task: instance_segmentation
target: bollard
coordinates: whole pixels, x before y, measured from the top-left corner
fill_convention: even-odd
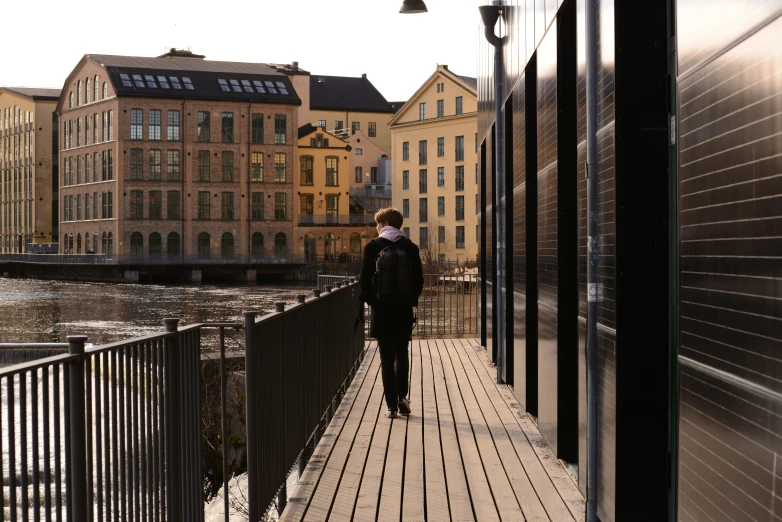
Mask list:
[[[328,293],[332,291],[332,285],[325,285],[324,289],[324,293]]]
[[[313,296],[316,297],[320,297],[321,293],[321,290],[319,289],[314,289],[313,292]]]
[[[304,304],[306,301],[306,295],[297,295],[297,303],[300,304]]]
[[[284,312],[285,310],[285,303],[283,302],[276,302],[275,305],[276,310],[274,310],[278,313]]]
[[[336,281],[334,286],[336,289],[341,288],[342,284],[342,282],[340,281]]]
[[[73,515],[76,520],[86,520],[87,514],[87,492],[86,475],[87,444],[85,429],[85,372],[84,349],[87,336],[77,336],[66,337],[69,344],[69,354],[79,356],[68,363],[69,381],[69,406],[71,418],[70,427],[70,448],[71,474],[70,481],[71,493],[70,497]]]

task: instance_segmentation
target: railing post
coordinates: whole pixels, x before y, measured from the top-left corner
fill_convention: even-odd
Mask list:
[[[318,296],[319,298],[321,294],[321,290],[319,289],[314,289],[313,292],[313,296],[317,298]]]
[[[264,500],[259,498],[259,488],[260,480],[259,457],[261,449],[259,445],[260,437],[257,385],[259,381],[258,360],[258,351],[255,345],[255,320],[256,312],[246,312],[244,314],[245,334],[245,371],[247,452],[249,520],[253,522],[259,522],[261,514],[261,504]]]
[[[181,448],[180,397],[180,373],[179,340],[177,334],[179,318],[168,318],[164,320],[166,333],[171,334],[165,341],[166,350],[165,357],[165,423],[167,427],[165,439],[166,449],[166,483],[168,514],[168,520],[182,520],[182,514]]]
[[[300,304],[304,304],[306,301],[306,295],[297,295],[297,303]]]
[[[72,513],[75,520],[87,520],[87,476],[86,455],[87,449],[85,415],[85,376],[84,349],[87,336],[68,336],[69,354],[79,356],[68,363],[69,387],[69,413],[71,418],[70,427],[70,461],[71,467],[67,470],[70,476],[69,481],[71,490],[69,496],[71,503]],[[28,495],[25,490],[22,495]],[[27,451],[23,447],[21,451]]]
[[[275,302],[275,310],[277,313],[281,313],[285,311],[285,302]]]

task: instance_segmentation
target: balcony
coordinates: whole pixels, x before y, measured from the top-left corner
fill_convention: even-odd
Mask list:
[[[372,215],[356,214],[340,215],[342,214],[322,215],[303,214],[299,216],[298,222],[299,226],[370,226],[374,227],[375,223]]]

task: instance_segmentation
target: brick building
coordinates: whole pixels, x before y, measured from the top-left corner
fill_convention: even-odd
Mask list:
[[[55,108],[60,95],[60,89],[50,89],[15,87],[1,87],[0,92],[0,201],[0,253],[21,253],[26,251],[28,244],[43,244],[56,242],[58,232],[57,199],[57,129]]]
[[[247,255],[290,254],[293,249],[293,171],[296,160],[297,111],[301,102],[287,76],[265,64],[208,61],[199,56],[178,52],[156,58],[85,55],[66,80],[58,108],[60,119],[60,151],[61,251],[75,254],[92,252],[146,259],[175,259],[183,255],[204,259]]]

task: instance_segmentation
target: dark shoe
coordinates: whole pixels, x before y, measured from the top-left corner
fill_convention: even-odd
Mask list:
[[[385,414],[386,418],[390,418],[392,419],[397,417],[397,410],[393,410],[389,408]]]
[[[406,416],[410,414],[411,412],[410,406],[410,402],[407,398],[403,397],[398,400],[398,406],[400,414]]]

